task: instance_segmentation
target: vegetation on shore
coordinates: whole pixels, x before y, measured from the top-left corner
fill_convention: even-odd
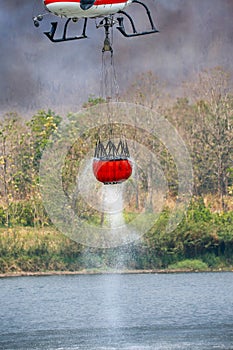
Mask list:
[[[140,242],[116,248],[106,249],[88,248],[77,243],[55,230],[52,226],[41,228],[24,227],[0,228],[0,273],[59,271],[78,271],[82,270],[101,271],[110,271],[115,269],[134,270],[153,270],[160,269],[194,271],[220,270],[233,269],[233,213],[212,213],[200,200],[192,203],[186,216],[176,230],[172,233],[166,233],[163,229],[169,216],[166,210],[160,217],[156,226],[147,233]]]
[[[139,77],[122,99],[143,105],[158,111],[174,125],[185,142],[191,156],[194,173],[193,199],[183,220],[172,233],[167,233],[165,228],[172,208],[168,203],[177,199],[178,187],[177,171],[174,161],[166,148],[152,135],[145,145],[155,153],[166,179],[168,188],[168,199],[159,218],[154,227],[142,237],[140,242],[116,248],[106,249],[89,248],[75,242],[55,230],[44,209],[40,192],[39,173],[40,161],[43,151],[50,141],[50,135],[55,134],[60,137],[58,128],[62,118],[52,111],[40,111],[27,122],[16,113],[7,113],[0,121],[0,273],[58,271],[79,271],[85,269],[109,270],[122,267],[129,270],[144,270],[159,269],[200,271],[211,269],[233,269],[233,201],[232,132],[233,110],[233,91],[231,85],[231,78],[219,67],[199,75],[197,84],[187,87],[188,96],[184,96],[175,100],[168,97],[165,101],[161,91],[161,82],[150,73]],[[150,210],[156,210],[156,196],[150,184],[157,181],[156,175],[157,163],[152,160],[148,169],[138,173],[135,185],[135,194],[132,198],[125,214],[126,222],[143,208],[145,193],[150,193]],[[63,187],[68,200],[74,188],[80,160],[87,153],[95,135],[85,135],[68,150],[62,175]],[[101,225],[103,218],[99,213],[86,205],[78,197],[71,203],[73,211],[77,211],[85,218]],[[66,117],[72,125],[78,126],[77,116],[71,114]],[[90,98],[85,108],[103,102],[98,99]],[[146,137],[137,130],[137,136],[142,139]],[[129,129],[133,137],[134,130]]]

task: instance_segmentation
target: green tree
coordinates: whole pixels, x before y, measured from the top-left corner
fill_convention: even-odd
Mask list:
[[[32,154],[30,133],[20,117],[16,114],[10,113],[5,115],[0,124],[0,172],[1,184],[0,188],[1,194],[1,201],[6,210],[6,224],[9,225],[10,217],[10,209],[12,202],[28,198],[31,189],[33,169],[32,164]]]
[[[48,143],[51,135],[57,130],[59,125],[61,122],[62,118],[54,112],[50,110],[46,111],[42,110],[37,112],[31,119],[28,125],[32,133],[33,140],[34,158],[34,166],[38,171],[39,166],[39,162],[41,158],[43,151]]]

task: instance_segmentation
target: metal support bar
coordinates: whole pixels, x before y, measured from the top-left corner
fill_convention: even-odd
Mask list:
[[[155,33],[159,32],[158,31],[155,26],[152,19],[151,14],[147,6],[143,3],[137,0],[134,0],[131,2],[136,3],[142,5],[146,11],[146,12],[151,28],[150,30],[138,32],[137,31],[135,27],[134,22],[132,18],[129,14],[124,11],[119,11],[118,13],[122,14],[128,18],[132,27],[132,33],[126,33],[124,25],[124,17],[118,17],[117,19],[119,24],[117,28],[125,37],[133,37],[150,34]]]
[[[67,36],[67,32],[68,26],[71,20],[71,18],[69,18],[65,23],[62,37],[60,38],[54,38],[57,28],[58,22],[52,22],[51,24],[51,28],[49,32],[44,32],[44,34],[48,37],[50,41],[55,42],[62,42],[76,40],[87,38],[86,34],[87,18],[84,19],[84,23],[82,33],[80,36],[68,37]]]
[[[151,15],[151,14],[147,6],[143,3],[137,0],[134,0],[131,2],[141,4],[145,9],[147,13],[151,26],[152,29],[156,29],[155,28]]]
[[[124,11],[119,11],[119,13],[121,13],[125,15],[129,20],[131,24],[133,32],[133,33],[137,33],[132,17]],[[120,28],[124,29],[123,19],[124,21],[123,17],[119,17],[118,19],[119,25]],[[117,28],[118,30],[118,27]]]

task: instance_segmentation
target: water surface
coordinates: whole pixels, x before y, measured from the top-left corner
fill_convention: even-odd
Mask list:
[[[218,349],[233,350],[233,273],[223,273],[157,274],[95,275],[80,275],[7,278],[0,280],[0,349],[9,350],[118,350],[201,350]]]

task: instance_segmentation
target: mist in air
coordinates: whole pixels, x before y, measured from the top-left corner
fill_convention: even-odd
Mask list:
[[[90,20],[87,28],[88,39],[64,43],[52,44],[42,32],[50,29],[49,21],[56,19],[47,15],[40,28],[35,28],[32,21],[32,17],[43,11],[42,0],[11,0],[1,2],[0,19],[0,31],[1,35],[0,46],[0,102],[1,114],[10,111],[16,111],[22,113],[32,113],[40,109],[50,108],[58,112],[65,113],[78,110],[90,95],[100,96],[101,63],[102,49],[104,37],[103,29],[95,29],[95,20]],[[233,55],[233,0],[144,0],[150,9],[156,25],[161,33],[135,38],[125,38],[115,28],[114,35],[114,49],[117,78],[121,91],[125,91],[135,79],[137,74],[149,71],[153,71],[161,80],[165,80],[170,88],[177,89],[183,81],[188,79],[203,69],[219,66],[232,73],[233,69],[232,59]],[[137,12],[136,14],[141,26],[144,20],[144,12]],[[132,11],[130,6],[126,12]]]

